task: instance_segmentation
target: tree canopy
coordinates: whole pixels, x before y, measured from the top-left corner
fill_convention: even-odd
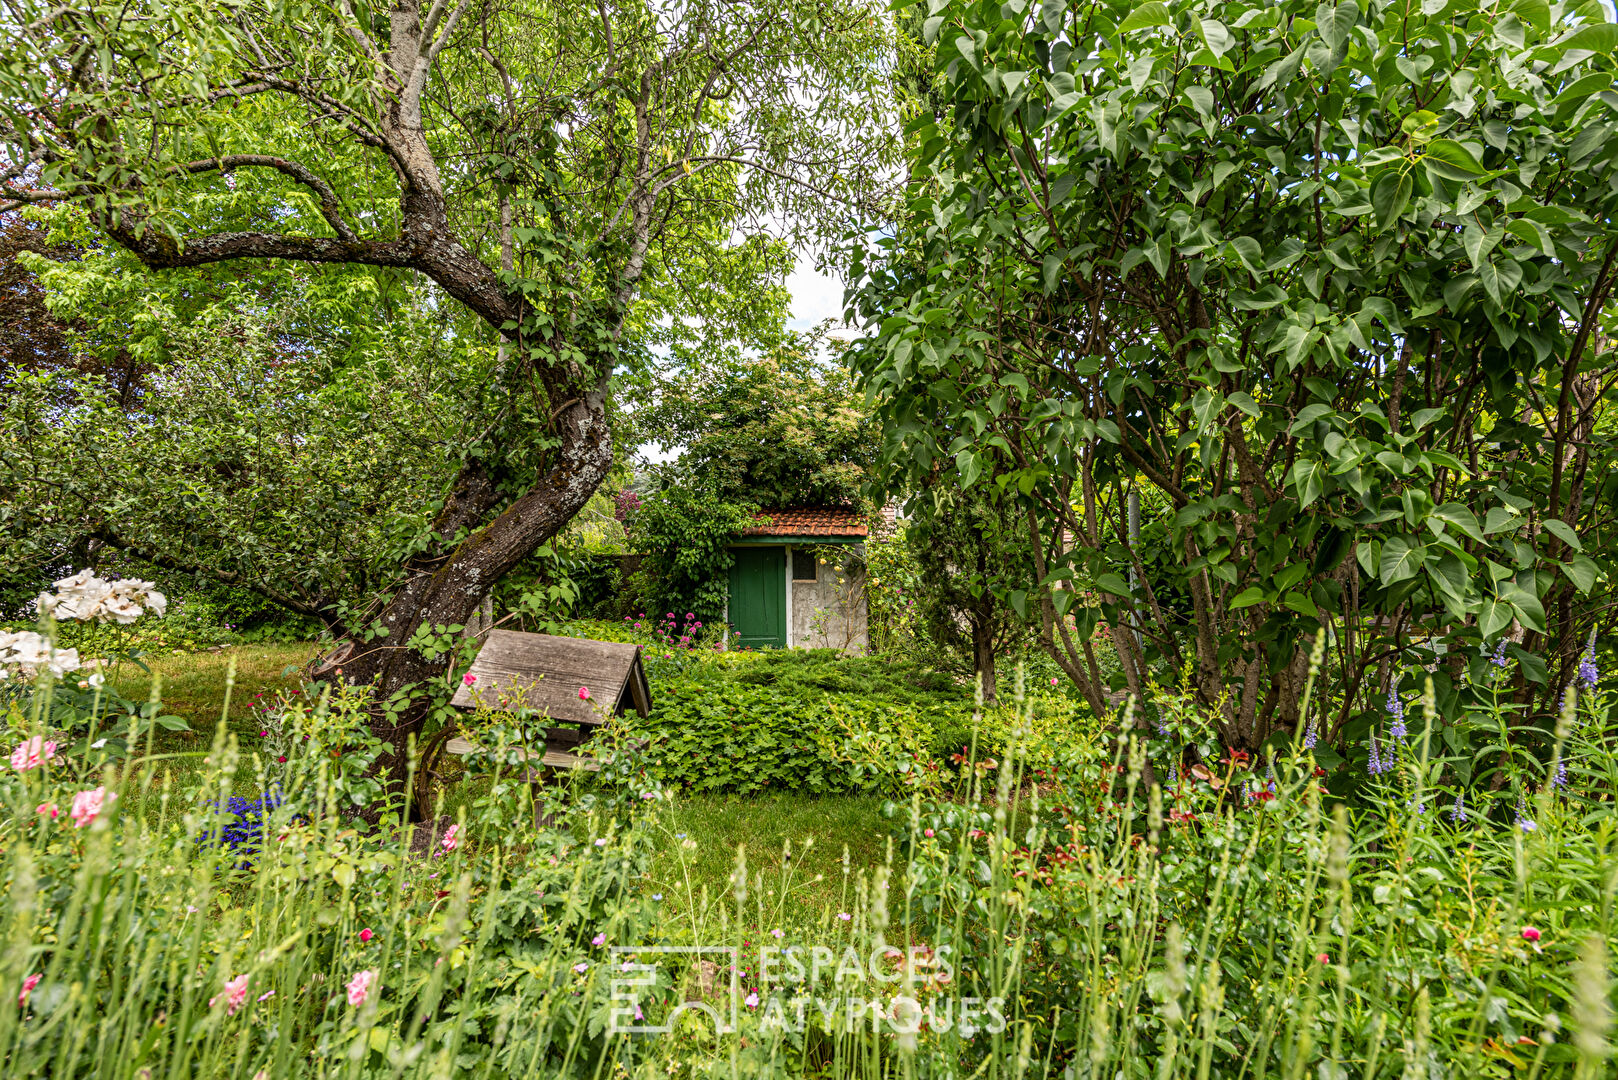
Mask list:
[[[1614,285],[1614,53],[1618,32],[1599,4],[1446,0],[987,4],[932,0],[923,29],[941,74],[941,107],[911,123],[913,189],[899,226],[857,251],[855,312],[874,332],[854,356],[884,418],[886,466],[914,482],[941,466],[965,489],[987,484],[1013,498],[1033,533],[1041,587],[1006,591],[1002,600],[1041,623],[1046,644],[1081,687],[1101,680],[1083,645],[1099,621],[1143,627],[1145,653],[1117,634],[1125,667],[1189,664],[1204,701],[1222,703],[1227,740],[1251,748],[1296,722],[1311,640],[1326,627],[1344,692],[1336,732],[1398,682],[1402,665],[1450,657],[1441,692],[1467,651],[1514,630],[1529,699],[1553,703],[1595,623],[1606,623],[1608,566],[1585,542],[1612,529],[1612,441],[1601,418],[1614,378],[1598,342]],[[1167,573],[1148,576],[1123,523],[1126,492],[1145,485],[1162,494],[1172,512]]]

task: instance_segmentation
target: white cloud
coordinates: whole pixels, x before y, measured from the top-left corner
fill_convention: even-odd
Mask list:
[[[816,271],[812,258],[808,253],[800,252],[794,270],[786,277],[786,284],[792,296],[791,315],[788,324],[794,330],[807,330],[827,319],[833,319],[837,328],[843,328],[843,284],[836,278]]]

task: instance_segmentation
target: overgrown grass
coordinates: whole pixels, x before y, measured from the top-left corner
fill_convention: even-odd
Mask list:
[[[149,698],[153,677],[160,679],[161,693],[166,709],[191,721],[194,733],[174,733],[180,745],[193,742],[205,746],[221,716],[226,716],[233,733],[250,734],[255,701],[299,688],[301,669],[317,651],[314,643],[266,643],[177,655],[142,657],[151,674],[126,661],[115,668],[111,680],[124,697],[139,701]],[[227,671],[234,663],[235,677],[228,716],[225,712]]]
[[[872,796],[813,797],[789,793],[772,793],[750,797],[698,796],[675,800],[663,809],[651,834],[655,856],[646,888],[664,895],[673,911],[700,908],[702,896],[723,904],[733,891],[738,849],[744,849],[750,876],[762,875],[770,882],[750,881],[750,886],[763,891],[772,912],[787,923],[804,924],[820,918],[824,910],[850,911],[859,874],[869,878],[890,859],[890,846],[878,812],[883,800]]]

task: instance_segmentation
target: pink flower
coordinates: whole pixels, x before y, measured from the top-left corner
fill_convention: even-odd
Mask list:
[[[361,930],[358,936],[362,943],[369,943],[375,935],[373,931],[368,927]]]
[[[1050,683],[1053,687],[1058,685],[1058,679],[1055,677],[1051,677]]]
[[[444,853],[448,853],[454,851],[459,845],[458,834],[459,824],[452,824],[447,828],[440,843]]]
[[[269,733],[267,730],[261,730],[259,734],[260,737],[268,737]]]
[[[935,833],[933,829],[929,828],[924,830],[924,836],[928,838],[934,837]]]
[[[588,687],[584,686],[580,686],[578,693],[579,700],[588,700],[591,696]]]
[[[10,757],[11,767],[18,772],[27,771],[38,767],[55,756],[56,746],[54,742],[45,740],[40,736],[36,736],[19,744]]]
[[[591,944],[598,947],[605,944],[606,936],[603,932],[598,934],[592,939]]]
[[[275,995],[275,991],[272,989],[259,996],[256,1000],[262,1002],[267,1000]]]
[[[70,815],[74,821],[76,828],[81,828],[92,823],[104,809],[108,803],[116,798],[116,794],[109,794],[103,785],[91,790],[81,791],[75,795],[71,806]]]
[[[573,970],[577,973],[582,974],[588,969],[588,962],[581,962],[573,966]]]
[[[1521,935],[1523,939],[1531,943],[1538,943],[1541,939],[1541,932],[1536,928],[1532,926],[1524,926],[1521,931]]]
[[[356,1007],[365,1003],[368,998],[377,974],[374,970],[363,970],[358,973],[346,984],[347,998],[350,1005]]]
[[[58,806],[53,802],[46,802],[39,804],[36,808],[36,813],[41,814],[47,814],[53,819],[57,818],[60,813]]]
[[[838,913],[837,918],[842,921],[851,921],[852,917],[850,913]]]
[[[748,995],[744,1000],[744,1004],[749,1008],[756,1008],[759,1003],[759,995],[755,992]]]
[[[772,937],[779,939],[784,936],[784,932],[779,929],[772,929],[770,933]]]
[[[467,686],[471,686],[475,684],[477,680],[475,676],[469,672],[463,675],[463,684]]]
[[[224,985],[224,994],[210,998],[209,1005],[211,1009],[219,1000],[222,995],[225,999],[227,1015],[234,1015],[244,1004],[248,995],[248,987],[249,977],[246,973],[227,981]]]
[[[21,990],[18,997],[19,1008],[26,1006],[27,1000],[42,979],[42,973],[36,973],[26,977],[23,981]]]

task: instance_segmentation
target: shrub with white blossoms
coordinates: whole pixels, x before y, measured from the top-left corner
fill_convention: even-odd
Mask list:
[[[132,579],[105,580],[97,577],[88,568],[54,583],[56,593],[40,593],[37,602],[40,612],[53,614],[59,620],[71,619],[85,621],[132,623],[148,612],[161,617],[166,611],[167,599],[151,582]]]
[[[49,614],[60,620],[132,623],[148,612],[161,617],[166,610],[167,598],[151,582],[135,579],[103,580],[87,569],[53,583],[54,592],[41,593],[36,602],[41,615]],[[15,675],[31,679],[44,669],[58,678],[84,666],[75,648],[57,648],[49,638],[35,631],[0,632],[0,679],[8,679]],[[102,676],[96,675],[91,678],[98,686]]]
[[[24,677],[31,678],[44,668],[59,677],[80,667],[81,663],[76,648],[57,649],[51,641],[34,631],[10,632],[0,631],[0,679],[9,679],[14,670]]]

